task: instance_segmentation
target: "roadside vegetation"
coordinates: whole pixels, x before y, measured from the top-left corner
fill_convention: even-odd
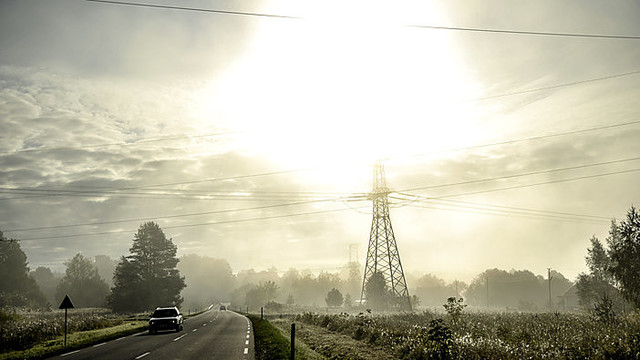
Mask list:
[[[135,316],[125,317],[117,315],[106,309],[84,309],[69,311],[67,346],[64,346],[64,311],[36,312],[2,312],[0,320],[0,359],[36,359],[48,357],[131,334],[145,330],[148,324],[147,319],[143,316]]]
[[[594,315],[550,313],[472,313],[460,315],[454,318],[429,312],[419,314],[373,315],[369,314],[349,315],[321,315],[308,313],[296,316],[296,321],[317,328],[305,333],[310,339],[300,339],[307,342],[314,342],[313,337],[327,331],[334,334],[334,338],[345,336],[374,348],[382,348],[388,354],[398,359],[522,359],[526,358],[569,359],[640,359],[640,317],[636,314],[620,317],[614,322],[609,322]],[[338,343],[332,345],[327,343],[322,354],[331,358],[345,348]],[[355,354],[343,354],[341,358],[362,358]]]
[[[255,315],[248,315],[253,327],[255,356],[257,360],[289,359],[291,350],[290,343],[290,334],[286,333],[279,329],[270,322]],[[299,344],[296,340],[295,358],[302,360],[315,360],[324,358],[315,353],[303,344]]]

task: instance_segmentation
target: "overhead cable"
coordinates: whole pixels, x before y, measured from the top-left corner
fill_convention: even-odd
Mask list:
[[[417,24],[404,24],[405,27],[425,29],[489,33],[515,35],[530,35],[541,36],[564,37],[589,38],[610,39],[636,40],[640,40],[640,36],[630,35],[602,34],[575,33],[557,32],[529,31],[481,28],[442,26]],[[309,18],[291,15],[285,15],[256,12],[240,11],[222,10],[190,7],[130,2],[103,0],[84,0],[88,2],[127,6],[141,7],[161,9],[177,10],[210,13],[225,15],[231,15],[282,19],[295,20],[304,20]]]

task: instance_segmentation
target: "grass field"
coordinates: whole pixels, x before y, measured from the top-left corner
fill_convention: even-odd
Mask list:
[[[466,313],[456,322],[444,316],[426,312],[421,314],[404,314],[380,316],[368,315],[320,315],[308,313],[294,316],[301,329],[300,339],[326,358],[357,359],[540,359],[640,359],[640,317],[636,314],[619,317],[613,322],[602,322],[588,315],[553,313],[525,314],[511,313]]]

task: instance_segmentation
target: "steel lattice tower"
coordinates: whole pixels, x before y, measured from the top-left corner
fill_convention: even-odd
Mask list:
[[[361,296],[361,300],[366,300],[365,288],[370,278],[375,272],[383,273],[388,288],[396,298],[399,309],[411,311],[411,304],[408,290],[390,218],[388,195],[391,191],[386,185],[384,167],[381,163],[377,163],[374,170],[374,186],[369,198],[373,201],[373,217],[368,248]]]

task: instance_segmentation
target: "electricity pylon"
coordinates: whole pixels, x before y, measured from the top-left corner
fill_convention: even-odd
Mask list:
[[[380,273],[384,276],[387,287],[395,298],[397,306],[402,310],[411,311],[411,304],[408,290],[389,214],[389,206],[388,195],[391,191],[386,185],[385,173],[383,164],[378,162],[374,170],[374,185],[369,197],[373,202],[373,215],[361,296],[361,301],[365,301],[367,295],[365,289],[369,280],[373,274]]]

